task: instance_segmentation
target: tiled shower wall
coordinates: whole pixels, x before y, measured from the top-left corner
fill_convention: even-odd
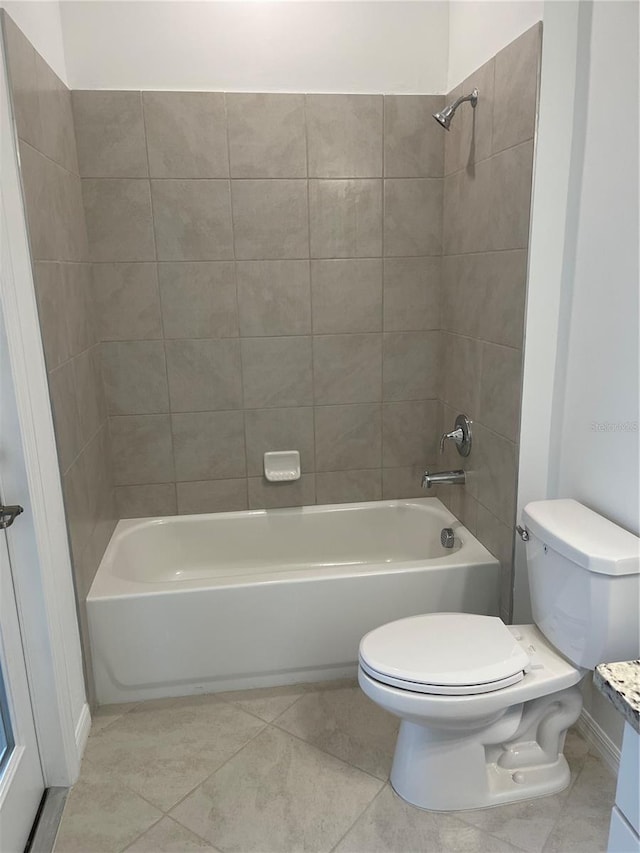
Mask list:
[[[440,489],[439,496],[492,553],[500,559],[502,567],[501,613],[508,619],[511,603],[513,538],[514,534],[529,219],[541,30],[538,24],[509,45],[446,97],[448,101],[477,87],[481,93],[475,111],[464,105],[457,114],[445,142],[442,315],[442,393],[444,426],[450,429],[458,412],[465,412],[474,422],[474,445],[471,455],[463,460],[451,446],[444,457],[445,466],[466,468],[468,482],[464,488]]]
[[[39,314],[51,397],[81,627],[87,651],[85,598],[116,521],[113,489],[111,485],[108,429],[100,370],[99,342],[96,336],[91,303],[91,276],[80,180],[78,169],[70,93],[5,13],[0,12],[2,17],[25,200]]]
[[[499,54],[445,99],[479,86],[479,107],[461,106],[448,135],[430,117],[446,100],[437,96],[267,95],[168,92],[68,92],[8,20],[9,54],[37,287],[79,598],[83,602],[116,517],[412,496],[420,493],[419,478],[424,467],[466,467],[468,486],[439,489],[439,495],[503,564],[503,616],[509,614],[529,206],[540,33],[537,26]],[[263,451],[293,448],[301,451],[303,478],[295,484],[267,484],[261,476]],[[435,447],[442,428],[450,429],[459,410],[474,420],[474,451],[465,461],[450,448],[440,458]],[[116,483],[117,511],[113,508],[111,477]]]
[[[419,493],[419,469],[434,459],[441,418],[438,396],[444,135],[430,115],[444,100],[436,96],[304,95],[75,91],[73,105],[87,225],[112,447],[112,466],[120,516],[199,512],[396,497]],[[269,484],[261,476],[264,451],[299,449],[303,476],[294,484]]]

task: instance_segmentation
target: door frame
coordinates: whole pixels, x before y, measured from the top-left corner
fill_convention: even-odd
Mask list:
[[[16,125],[11,101],[4,44],[0,38],[0,172],[11,255],[0,285],[9,354],[9,369],[13,380],[32,514],[35,554],[28,585],[17,569],[14,578],[24,642],[24,650],[42,764],[46,786],[69,786],[76,781],[91,722],[84,681],[81,649],[65,514],[42,341],[37,309],[23,193],[20,174]]]

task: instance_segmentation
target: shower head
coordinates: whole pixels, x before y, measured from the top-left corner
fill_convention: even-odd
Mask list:
[[[459,97],[454,103],[448,106],[441,111],[433,114],[434,119],[447,131],[450,129],[451,122],[458,107],[465,101],[469,101],[474,109],[478,100],[478,89],[474,88],[472,92],[468,95]]]

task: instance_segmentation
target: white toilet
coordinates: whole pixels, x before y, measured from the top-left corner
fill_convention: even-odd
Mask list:
[[[524,510],[524,523],[529,537],[526,548],[534,625],[508,626],[495,617],[456,613],[435,613],[402,619],[371,631],[360,642],[359,683],[366,696],[402,720],[390,778],[395,791],[406,801],[421,808],[444,811],[482,808],[554,793],[567,786],[571,774],[562,752],[566,732],[580,714],[583,699],[578,685],[586,672],[602,662],[633,659],[639,656],[640,539],[573,500],[531,502]]]

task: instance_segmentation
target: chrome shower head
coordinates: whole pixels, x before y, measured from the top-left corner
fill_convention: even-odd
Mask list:
[[[469,95],[461,96],[452,104],[443,109],[443,110],[433,114],[434,119],[446,130],[450,130],[451,121],[458,107],[465,101],[469,101],[474,109],[478,100],[478,89],[476,87]]]

